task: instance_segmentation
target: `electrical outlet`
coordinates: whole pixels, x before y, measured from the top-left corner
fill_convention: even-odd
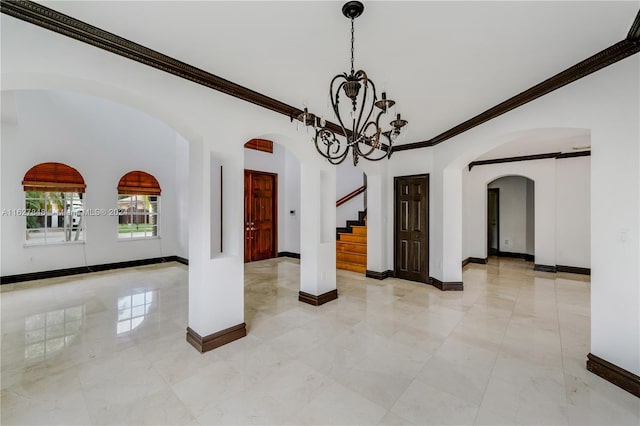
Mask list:
[[[505,245],[509,245],[510,244],[510,240],[509,239],[505,239]]]

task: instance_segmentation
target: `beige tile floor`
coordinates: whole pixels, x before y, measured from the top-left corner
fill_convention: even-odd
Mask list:
[[[173,263],[2,287],[1,424],[293,424],[546,424],[597,425],[640,424],[640,400],[584,370],[589,347],[589,281],[580,275],[533,273],[530,262],[492,259],[489,265],[468,265],[464,271],[465,292],[442,292],[430,286],[394,279],[375,281],[347,271],[338,271],[339,299],[318,308],[297,302],[299,263],[285,258],[247,264],[245,280],[247,337],[206,354],[199,354],[184,341],[187,316],[187,274],[185,266]]]

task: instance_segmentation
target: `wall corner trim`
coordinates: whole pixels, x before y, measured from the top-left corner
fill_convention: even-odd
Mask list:
[[[335,289],[320,295],[314,295],[301,291],[299,293],[299,301],[315,306],[319,306],[334,300],[338,299],[338,293],[337,289]]]
[[[394,271],[390,270],[388,270],[381,272],[374,271],[370,270],[366,270],[365,275],[366,277],[381,280],[383,280],[390,277],[394,277],[395,275]]]
[[[443,282],[433,277],[429,277],[429,283],[442,291],[463,291],[463,282]]]
[[[487,264],[488,262],[488,258],[468,257],[462,261],[462,267],[463,267],[471,263],[478,264]]]
[[[640,377],[597,356],[590,353],[587,356],[586,369],[600,377],[640,398]]]
[[[560,265],[556,265],[556,271],[559,272],[578,274],[585,275],[591,275],[591,268],[576,267]]]
[[[557,272],[557,267],[554,265],[548,265],[536,264],[535,263],[534,268],[535,271],[546,272],[554,273]]]
[[[189,327],[187,327],[186,340],[190,344],[197,350],[202,353],[212,350],[236,340],[246,336],[247,334],[245,322],[228,328],[206,336],[201,336]]]
[[[291,258],[300,259],[300,254],[298,253],[283,251],[284,252],[279,252],[277,253],[277,257],[287,257]]]
[[[175,256],[175,261],[182,264],[187,266],[189,265],[189,261],[188,258],[181,257],[179,256]]]

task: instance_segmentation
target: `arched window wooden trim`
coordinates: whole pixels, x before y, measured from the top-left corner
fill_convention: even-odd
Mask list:
[[[84,193],[86,188],[84,180],[81,174],[75,169],[63,163],[48,162],[36,165],[27,171],[22,182],[25,191],[61,192]]]
[[[132,171],[121,177],[117,189],[119,194],[128,194],[148,195],[161,196],[161,189],[159,184],[155,177],[150,174],[143,171]]]
[[[244,148],[252,149],[269,153],[273,153],[273,142],[269,140],[259,139],[252,139],[246,143],[245,142]]]

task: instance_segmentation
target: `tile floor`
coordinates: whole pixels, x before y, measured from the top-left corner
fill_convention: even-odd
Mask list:
[[[338,271],[339,299],[318,308],[297,302],[299,265],[296,260],[283,258],[247,264],[245,277],[247,337],[203,355],[198,353],[184,341],[187,317],[187,268],[175,263],[2,286],[1,424],[25,424],[204,424],[469,424],[640,425],[640,400],[585,370],[585,359],[589,349],[589,281],[580,275],[533,273],[530,262],[492,259],[489,265],[468,265],[464,272],[465,292],[441,292],[433,287],[395,279],[371,280],[350,272]]]

